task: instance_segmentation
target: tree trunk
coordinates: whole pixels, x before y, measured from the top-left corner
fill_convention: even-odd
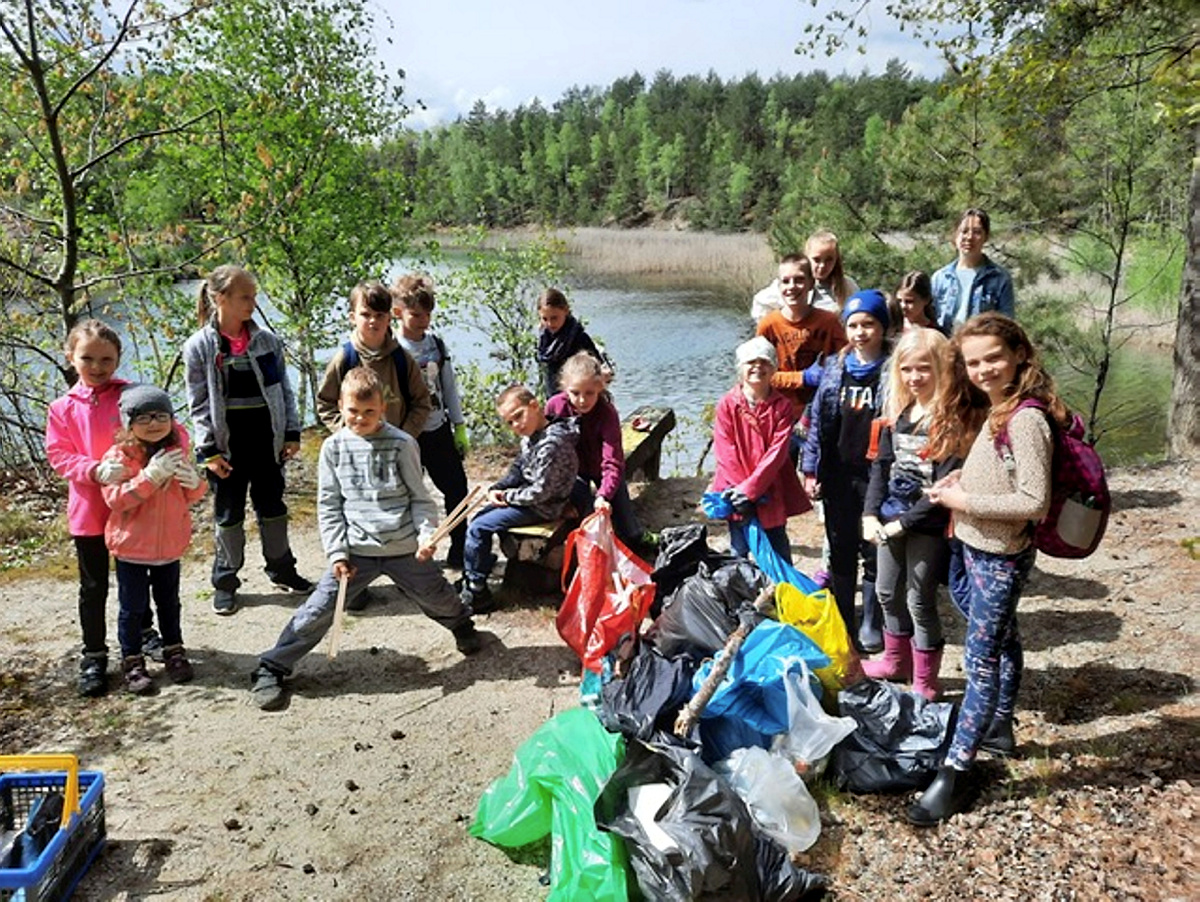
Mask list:
[[[1195,147],[1190,185],[1187,236],[1187,253],[1184,269],[1174,355],[1174,375],[1168,423],[1168,439],[1171,456],[1179,458],[1200,458],[1200,125],[1194,129]]]

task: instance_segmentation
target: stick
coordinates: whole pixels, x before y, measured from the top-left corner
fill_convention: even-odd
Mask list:
[[[328,657],[331,661],[337,657],[345,605],[349,576],[343,575],[340,579],[336,601],[328,653]]]
[[[481,494],[485,492],[483,485],[475,485],[468,493],[446,516],[443,522],[449,522],[460,516],[463,510]]]
[[[456,508],[456,513],[442,522],[433,533],[426,545],[435,545],[441,541],[473,512],[486,501],[486,495],[481,495],[468,502],[465,508]]]
[[[686,737],[700,719],[709,702],[730,668],[744,641],[756,624],[743,620],[727,639],[722,657],[718,660],[693,698],[681,709],[672,730],[677,736]],[[773,601],[775,585],[768,583],[755,599],[754,607],[757,612],[769,617],[772,616],[771,607]]]

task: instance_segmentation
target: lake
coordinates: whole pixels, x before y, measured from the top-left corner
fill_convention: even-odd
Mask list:
[[[664,473],[692,474],[709,438],[711,428],[703,424],[704,407],[714,404],[735,381],[734,347],[754,334],[754,324],[749,314],[750,298],[741,290],[706,287],[664,287],[659,280],[596,278],[577,280],[568,293],[574,314],[583,320],[590,335],[601,341],[616,364],[617,376],[611,388],[617,409],[624,414],[645,403],[673,407],[680,425],[664,448]],[[1172,360],[1168,351],[1127,348],[1119,352],[1111,370],[1101,410],[1102,423],[1107,424],[1098,446],[1110,466],[1161,457],[1165,447],[1166,413],[1170,390]],[[479,330],[439,320],[435,311],[435,324],[457,357],[480,361],[486,354],[475,344],[481,340]],[[1085,412],[1090,401],[1090,379],[1065,369],[1058,375],[1063,393],[1072,407]],[[713,465],[709,455],[705,469]]]

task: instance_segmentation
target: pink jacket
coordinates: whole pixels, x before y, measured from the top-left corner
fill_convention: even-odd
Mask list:
[[[587,414],[579,415],[564,391],[549,398],[545,406],[545,414],[551,418],[578,417],[579,439],[576,447],[579,464],[579,475],[597,484],[599,494],[611,502],[625,477],[625,466],[620,419],[615,407],[603,394]]]
[[[208,485],[203,479],[194,489],[185,489],[174,477],[159,487],[144,475],[145,453],[139,446],[115,445],[104,456],[124,464],[130,475],[121,483],[102,487],[103,494],[112,512],[104,531],[107,548],[116,558],[133,563],[156,564],[179,560],[190,543],[192,528],[190,505],[204,496]],[[187,433],[176,424],[176,436],[183,451],[184,460],[191,463]]]
[[[794,420],[791,401],[774,389],[764,401],[752,407],[746,399],[740,386],[736,386],[719,400],[716,410],[713,447],[717,463],[712,485],[714,492],[736,487],[749,498],[758,502],[757,513],[760,524],[767,529],[787,524],[788,517],[811,509],[811,504],[802,488],[788,452]]]
[[[48,461],[57,473],[69,482],[68,522],[71,535],[83,537],[103,535],[110,510],[93,475],[96,465],[113,444],[114,435],[121,425],[118,405],[121,392],[129,382],[115,378],[96,389],[89,388],[81,379],[63,396],[50,405],[47,417],[45,445]]]

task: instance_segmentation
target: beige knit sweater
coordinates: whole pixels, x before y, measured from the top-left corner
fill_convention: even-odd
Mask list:
[[[1051,428],[1044,412],[1034,408],[1024,408],[1016,413],[1007,424],[1011,454],[997,452],[990,424],[986,423],[972,446],[962,469],[961,485],[968,495],[967,510],[954,514],[954,535],[971,547],[994,554],[1015,554],[1030,545],[1030,523],[1040,520],[1048,512],[1051,490],[1050,478],[1053,443]]]

